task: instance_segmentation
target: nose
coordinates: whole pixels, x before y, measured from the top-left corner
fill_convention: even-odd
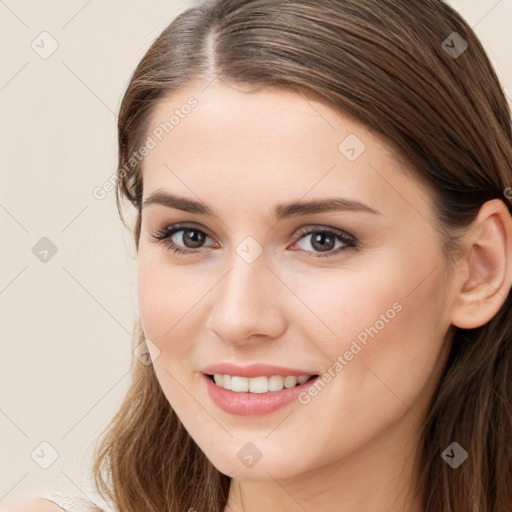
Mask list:
[[[266,338],[270,339],[279,337],[286,328],[284,310],[279,303],[286,300],[285,287],[267,265],[266,261],[262,256],[252,263],[248,263],[236,255],[231,268],[215,288],[217,293],[207,321],[207,327],[218,335],[222,340],[233,345],[242,345]]]

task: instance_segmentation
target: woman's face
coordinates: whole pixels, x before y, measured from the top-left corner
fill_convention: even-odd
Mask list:
[[[322,104],[291,92],[267,89],[252,93],[217,83],[182,89],[160,103],[149,124],[143,168],[144,201],[138,258],[138,292],[141,320],[154,360],[154,369],[164,393],[193,439],[221,472],[236,478],[266,479],[291,477],[335,464],[370,449],[382,454],[379,464],[390,464],[385,455],[411,448],[448,354],[449,305],[452,285],[427,191],[400,167],[387,145],[364,126]],[[277,377],[319,376],[294,388],[295,380]],[[216,380],[228,389],[220,388],[207,374],[230,375]]]

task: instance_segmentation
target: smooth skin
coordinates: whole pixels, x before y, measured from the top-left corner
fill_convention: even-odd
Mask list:
[[[144,157],[144,200],[158,190],[200,202],[213,210],[213,217],[182,211],[159,204],[144,205],[138,260],[138,295],[141,318],[161,388],[192,437],[219,471],[233,477],[226,512],[290,512],[303,509],[318,512],[395,511],[422,512],[420,497],[411,492],[417,472],[414,458],[420,427],[450,351],[449,330],[451,324],[468,329],[483,325],[496,314],[504,302],[512,283],[512,219],[502,200],[487,201],[464,236],[465,252],[452,267],[442,252],[429,193],[395,157],[387,143],[358,122],[304,96],[281,90],[260,90],[255,93],[217,81],[204,88],[206,84],[192,85],[174,93],[157,105],[147,135],[193,95],[199,103]],[[209,399],[200,369],[223,360],[243,365],[255,362],[296,367],[321,375],[349,350],[353,341],[380,319],[384,326],[368,341],[306,406],[296,401],[266,416],[238,417],[221,410]],[[360,201],[378,212],[330,211],[274,220],[270,214],[278,204],[337,197]],[[8,510],[48,512],[61,509],[51,502],[36,498]],[[175,233],[167,242],[154,240],[154,234],[178,222],[198,231]],[[250,441],[263,456],[249,468],[236,455]],[[356,158],[347,149],[344,139],[355,135],[366,147]],[[332,235],[322,238],[314,229],[326,228],[358,241],[354,248]],[[252,256],[258,247],[264,251],[250,263],[236,252],[242,241]],[[381,315],[398,303],[402,309],[384,323]],[[182,255],[168,249],[171,242],[190,252]]]
[[[6,505],[5,508],[0,507],[0,512],[62,512],[62,510],[59,506],[52,502],[48,500],[40,498],[34,497],[12,504]]]
[[[146,156],[143,164],[144,200],[158,190],[205,204],[215,213],[211,217],[154,203],[143,207],[138,263],[138,298],[144,333],[159,351],[153,350],[154,368],[164,394],[195,441],[218,470],[233,478],[226,512],[293,512],[304,509],[317,512],[398,511],[422,512],[420,498],[411,493],[417,469],[414,459],[420,428],[450,351],[449,327],[477,328],[490,320],[503,304],[512,284],[512,218],[501,200],[487,201],[464,238],[466,251],[452,267],[444,256],[428,190],[397,160],[387,142],[357,121],[305,96],[278,89],[261,89],[256,92],[218,81],[188,86],[164,98],[153,113],[147,134],[192,96],[199,102]],[[403,307],[383,327],[306,406],[296,400],[271,414],[247,417],[224,413],[209,397],[200,369],[225,360],[241,365],[258,362],[299,368],[322,375],[366,328],[372,326],[397,302]],[[302,201],[339,197],[362,202],[378,212],[332,211],[290,217],[276,222],[270,214],[278,204]],[[342,142],[349,136],[356,136],[366,148],[354,161],[347,158]],[[252,443],[263,456],[249,468],[236,455],[246,443]],[[320,245],[316,227],[342,232],[357,240],[354,248],[329,235]],[[264,251],[250,264],[236,250],[247,237],[254,239],[249,251],[259,247]],[[155,241],[155,233],[179,222],[192,231],[179,231],[166,241]],[[190,253],[178,254],[168,249],[171,242]]]

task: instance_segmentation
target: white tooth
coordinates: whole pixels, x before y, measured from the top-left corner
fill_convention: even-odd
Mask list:
[[[280,376],[275,375],[273,376],[272,376],[268,379],[269,381],[268,387],[269,391],[279,391],[283,389],[284,387],[284,378]]]
[[[248,392],[249,390],[249,379],[245,377],[237,376],[232,376],[231,379],[231,390],[237,392]]]
[[[286,388],[290,388],[294,387],[297,383],[297,378],[294,376],[287,376],[284,380],[284,387]]]
[[[221,374],[214,374],[213,377],[216,384],[224,389],[231,390],[235,392],[242,392],[263,393],[283,390],[285,388],[291,388],[296,387],[297,383],[302,384],[309,380],[311,376],[305,375],[297,377],[291,376],[286,377],[275,375],[269,377],[263,376],[251,378]]]
[[[249,391],[255,393],[265,393],[269,391],[269,387],[268,378],[264,376],[253,378],[248,379]]]

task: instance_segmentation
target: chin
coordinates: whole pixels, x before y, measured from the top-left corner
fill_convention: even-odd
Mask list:
[[[208,458],[218,471],[232,478],[239,480],[263,480],[284,479],[296,476],[300,470],[297,457],[297,451],[291,449],[292,458],[288,460],[279,460],[274,456],[265,457],[263,453],[261,458],[256,462],[244,459],[243,452],[239,458],[236,452],[234,457],[218,457]]]

